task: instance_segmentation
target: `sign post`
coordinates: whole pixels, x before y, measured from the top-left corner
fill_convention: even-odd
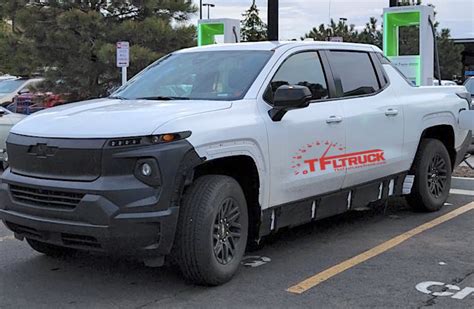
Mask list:
[[[116,57],[117,67],[121,68],[122,81],[122,85],[126,83],[127,81],[127,69],[129,65],[129,42],[117,42],[116,47]]]

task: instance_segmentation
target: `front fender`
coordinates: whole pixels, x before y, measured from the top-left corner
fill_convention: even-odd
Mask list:
[[[257,168],[259,176],[260,187],[259,202],[262,208],[265,209],[268,202],[265,198],[268,192],[268,183],[266,175],[268,170],[267,163],[264,157],[262,150],[258,145],[256,141],[247,139],[238,140],[223,142],[216,142],[196,147],[195,149],[199,156],[209,161],[222,158],[238,156],[248,156],[253,160]]]

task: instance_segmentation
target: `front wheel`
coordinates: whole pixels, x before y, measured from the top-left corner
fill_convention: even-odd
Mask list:
[[[183,275],[189,280],[196,284],[213,286],[222,284],[230,280],[237,271],[245,251],[248,232],[248,215],[246,201],[243,191],[237,181],[230,177],[218,175],[209,175],[198,178],[195,182],[186,192],[180,211],[174,254]]]
[[[415,173],[415,178],[412,193],[406,198],[412,208],[417,211],[432,212],[440,210],[448,198],[451,185],[452,168],[449,154],[444,144],[440,141],[436,139],[426,139],[421,142],[420,147],[416,156],[414,165]]]

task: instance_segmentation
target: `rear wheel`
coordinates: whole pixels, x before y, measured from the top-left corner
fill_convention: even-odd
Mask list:
[[[218,175],[209,175],[199,178],[187,191],[181,206],[174,254],[182,273],[186,278],[194,283],[204,285],[220,285],[230,280],[237,271],[245,251],[248,231],[248,217],[246,201],[243,191],[237,181],[230,177]]]
[[[53,257],[58,257],[65,256],[73,254],[76,250],[69,248],[62,247],[46,243],[31,239],[26,239],[31,248],[40,253]]]
[[[415,179],[411,194],[407,198],[410,205],[414,210],[419,211],[431,212],[440,210],[448,198],[451,185],[451,180],[452,170],[450,156],[445,146],[441,141],[434,139],[426,139],[421,142],[420,147],[416,156],[414,167],[415,171]]]

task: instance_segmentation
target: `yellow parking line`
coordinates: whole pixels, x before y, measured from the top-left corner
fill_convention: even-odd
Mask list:
[[[303,281],[287,289],[286,291],[296,294],[301,294],[323,282],[355,266],[383,253],[399,245],[409,239],[421,233],[474,209],[474,202],[471,203],[446,214],[391,239],[373,248],[334,266],[306,279]]]

